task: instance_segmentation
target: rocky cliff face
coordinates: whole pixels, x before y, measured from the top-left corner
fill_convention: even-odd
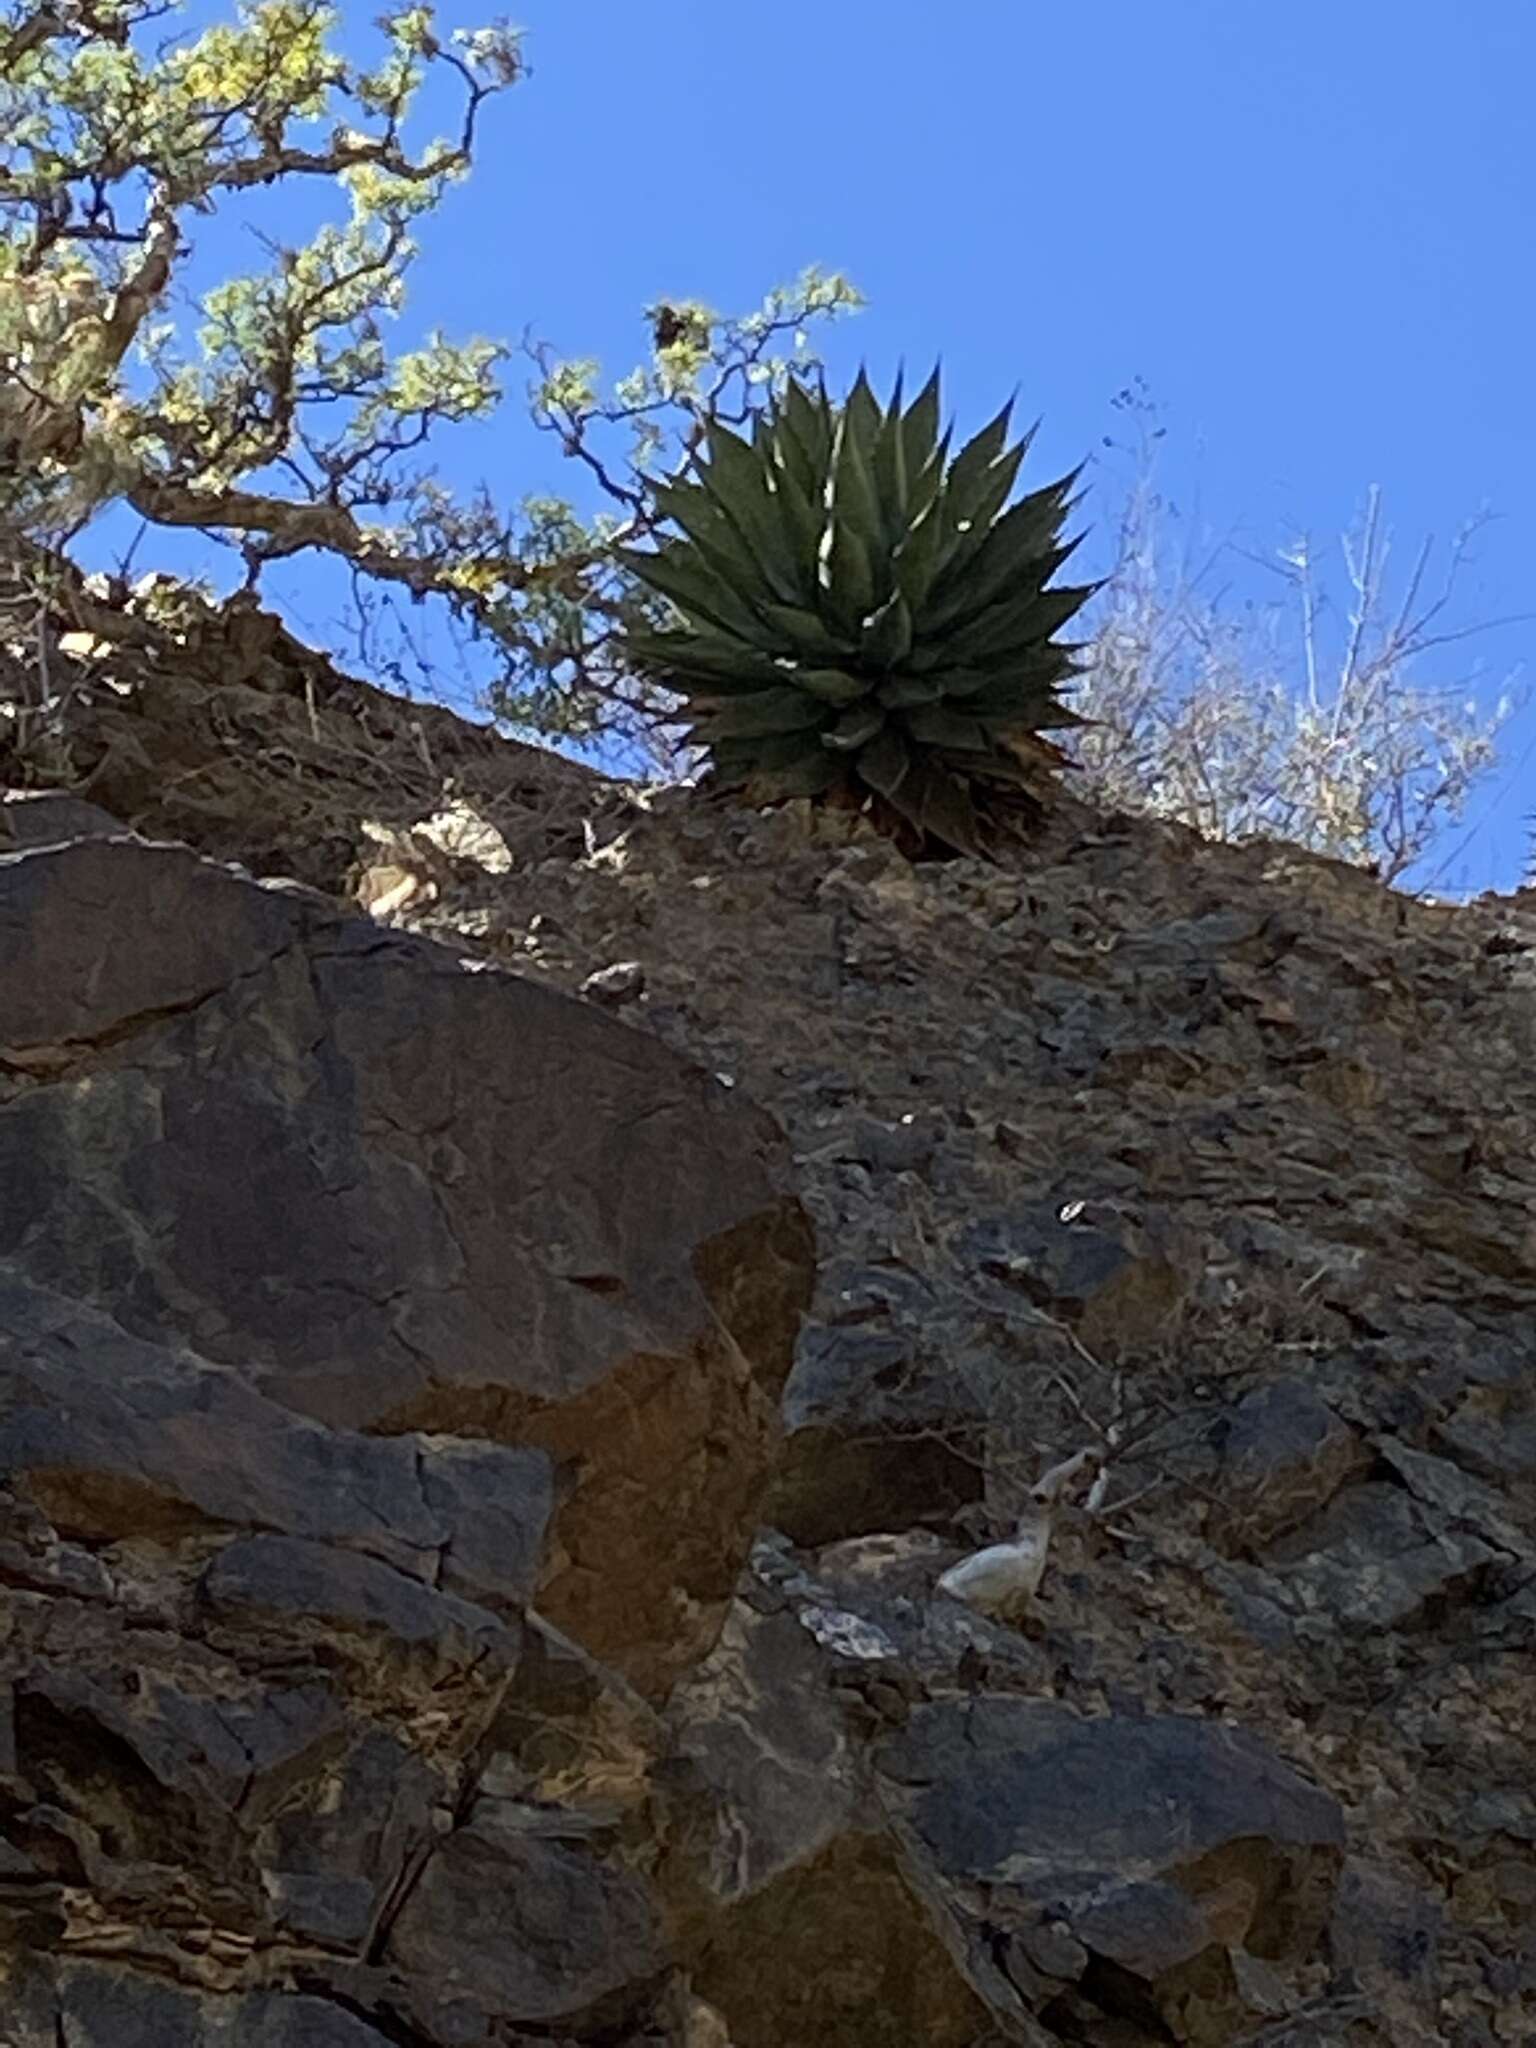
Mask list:
[[[481,2043],[988,2044],[1495,2044],[1536,2038],[1536,927],[1521,899],[1439,908],[1276,846],[1230,849],[1065,803],[1020,871],[910,864],[851,824],[634,794],[354,691],[307,697],[260,672],[149,702],[141,751],[174,748],[186,774],[160,786],[102,741],[90,808],[40,795],[0,814],[0,1372],[0,2038],[23,2048],[454,2048]],[[1092,1484],[1061,1505],[1039,1598],[1009,1623],[939,1593],[943,1569],[1007,1528],[1039,1473],[1082,1450]],[[210,863],[240,854],[240,756],[218,737],[266,695],[268,748],[250,771],[249,857],[277,886]]]

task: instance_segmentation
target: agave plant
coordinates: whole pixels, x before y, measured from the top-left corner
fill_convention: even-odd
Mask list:
[[[982,851],[977,799],[990,790],[1029,791],[1064,756],[1038,733],[1083,722],[1060,699],[1078,650],[1053,638],[1092,593],[1092,587],[1047,587],[1077,543],[1060,538],[1077,472],[1008,504],[1030,437],[1006,447],[1011,404],[951,459],[936,372],[904,412],[900,379],[883,409],[862,371],[842,407],[796,381],[756,420],[750,440],[719,423],[709,427],[694,477],[657,488],[658,508],[677,531],[651,552],[624,550],[625,566],[677,613],[674,624],[628,637],[634,667],[683,699],[692,740],[708,750],[717,779],[764,801],[796,795],[868,803],[919,840],[966,852]]]

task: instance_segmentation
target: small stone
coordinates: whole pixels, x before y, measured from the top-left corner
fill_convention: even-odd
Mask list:
[[[1048,1921],[1025,1930],[1019,1935],[1020,1944],[1030,1963],[1046,1976],[1074,1982],[1081,1977],[1089,1962],[1088,1952],[1062,1921]]]
[[[1248,2013],[1268,2020],[1285,2014],[1290,2001],[1284,1977],[1273,1966],[1233,1945],[1228,1952],[1237,1990]]]
[[[856,1118],[847,1137],[844,1156],[881,1172],[921,1172],[931,1165],[942,1133],[942,1119],[929,1115],[918,1117],[909,1115],[892,1124],[868,1115]]]
[[[631,960],[614,963],[589,975],[581,984],[580,993],[593,1001],[616,1009],[638,999],[645,993],[646,981],[645,970],[640,962]]]
[[[84,838],[109,838],[124,833],[127,827],[99,806],[59,792],[6,789],[0,792],[0,850],[57,844]]]

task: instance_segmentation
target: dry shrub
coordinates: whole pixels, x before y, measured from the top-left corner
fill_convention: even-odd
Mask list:
[[[1221,542],[1197,558],[1179,541],[1176,512],[1159,488],[1156,452],[1164,431],[1142,387],[1116,401],[1132,418],[1131,475],[1076,707],[1098,723],[1076,737],[1073,751],[1089,789],[1112,806],[1177,820],[1216,840],[1274,837],[1368,868],[1394,883],[1421,860],[1444,827],[1461,817],[1470,791],[1495,764],[1497,735],[1517,705],[1507,688],[1488,711],[1472,695],[1477,672],[1455,660],[1460,648],[1494,622],[1456,624],[1455,593],[1483,520],[1462,527],[1437,573],[1430,538],[1397,574],[1380,489],[1370,489],[1356,525],[1342,537],[1343,591],[1336,596],[1310,538],[1295,540],[1261,565],[1278,579],[1273,602],[1232,606],[1219,581],[1243,549]]]

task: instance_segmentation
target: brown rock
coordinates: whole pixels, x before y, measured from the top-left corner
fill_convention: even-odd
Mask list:
[[[782,1181],[767,1120],[694,1069],[583,1007],[501,974],[468,974],[454,957],[417,939],[387,939],[301,893],[260,888],[173,847],[86,842],[25,855],[0,870],[0,1048],[13,1069],[47,1078],[13,1100],[0,1132],[0,1247],[14,1270],[92,1307],[144,1341],[179,1348],[224,1369],[206,1378],[211,1398],[240,1401],[239,1382],[335,1431],[446,1432],[541,1450],[562,1473],[556,1528],[541,1576],[544,1612],[648,1687],[664,1685],[713,1635],[765,1473],[810,1257],[808,1232]]]
[[[572,2027],[638,2045],[683,2012],[653,1893],[628,1862],[662,1735],[648,1704],[713,1643],[750,1536],[812,1264],[811,1240],[770,1121],[690,1062],[577,1003],[410,937],[386,936],[302,890],[258,886],[179,847],[50,836],[0,861],[0,1973],[24,2048],[75,2037],[92,2048],[195,2048],[217,2036],[264,2048],[469,2038]],[[122,1959],[108,1969],[51,1962],[48,1951],[86,1943]]]

